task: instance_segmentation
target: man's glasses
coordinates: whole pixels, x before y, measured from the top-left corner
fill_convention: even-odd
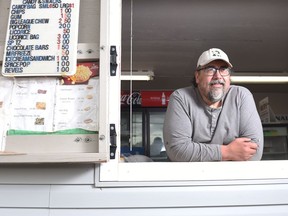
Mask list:
[[[217,71],[219,71],[220,75],[225,76],[226,76],[230,75],[231,69],[232,68],[226,67],[221,67],[217,68],[212,66],[208,66],[208,67],[201,68],[196,71],[200,71],[203,70],[206,75],[209,76],[214,76]]]

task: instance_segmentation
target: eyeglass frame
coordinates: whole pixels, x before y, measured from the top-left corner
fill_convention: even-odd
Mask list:
[[[230,67],[220,67],[208,66],[206,67],[197,69],[197,71],[199,71],[204,70],[205,73],[205,75],[213,77],[218,70],[219,72],[219,74],[224,77],[226,77],[230,75],[232,71],[232,68]],[[206,70],[205,72],[205,70],[209,69],[209,68],[214,70],[213,74],[208,74]],[[228,72],[228,74],[222,74],[226,69]],[[222,71],[221,73],[221,69]]]

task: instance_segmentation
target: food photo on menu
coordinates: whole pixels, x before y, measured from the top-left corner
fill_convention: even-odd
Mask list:
[[[75,74],[70,76],[63,76],[61,83],[65,85],[74,84],[87,84],[90,78],[97,76],[99,76],[99,63],[97,62],[85,62],[81,63],[78,63],[77,65],[77,69]]]

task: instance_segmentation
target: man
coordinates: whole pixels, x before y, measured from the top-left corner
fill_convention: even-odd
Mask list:
[[[197,67],[194,76],[194,86],[184,88],[176,90],[170,97],[164,123],[164,140],[167,154],[171,161],[234,161],[261,160],[263,149],[263,131],[262,126],[252,94],[248,89],[240,86],[230,85],[230,74],[232,70],[232,65],[229,60],[227,55],[221,50],[217,48],[212,48],[202,53],[198,60]]]

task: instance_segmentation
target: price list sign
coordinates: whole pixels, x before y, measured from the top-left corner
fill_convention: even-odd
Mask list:
[[[8,25],[2,69],[2,74],[5,76],[55,76],[72,75],[76,73],[77,55],[78,32],[79,14],[79,0],[11,0],[11,2]]]

